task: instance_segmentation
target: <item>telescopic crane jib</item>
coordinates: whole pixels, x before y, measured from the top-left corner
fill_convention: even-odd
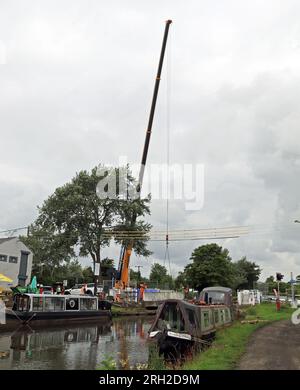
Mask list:
[[[137,189],[140,197],[141,192],[144,174],[150,142],[152,127],[155,111],[161,76],[164,58],[168,35],[170,25],[172,22],[171,20],[167,20],[166,22],[163,39],[158,68],[156,77],[151,106],[148,124],[147,128],[141,163],[138,181],[138,187]],[[133,246],[133,240],[131,240],[127,246],[122,246],[118,270],[118,276],[115,283],[115,288],[122,289],[126,288],[128,285],[129,263],[132,250]],[[131,225],[134,226],[136,221],[136,215],[134,215],[131,222]]]

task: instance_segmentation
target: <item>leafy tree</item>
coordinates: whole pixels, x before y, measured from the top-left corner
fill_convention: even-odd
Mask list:
[[[274,276],[270,276],[266,279],[265,284],[267,285],[267,289],[268,293],[269,294],[273,295],[274,294],[273,290],[276,289],[277,291],[278,287],[278,283],[275,279]],[[288,291],[289,294],[292,286],[288,283],[282,282],[279,283],[280,292],[281,294],[285,294]]]
[[[192,263],[187,265],[184,270],[183,275],[180,277],[186,282],[188,286],[200,291],[204,288],[210,286],[224,286],[231,287],[233,280],[233,270],[230,256],[228,250],[216,244],[208,244],[196,248],[193,252],[190,259]]]
[[[137,285],[139,282],[143,282],[147,284],[149,283],[149,279],[142,275],[140,271],[136,271],[132,269],[130,269],[130,280],[133,286],[134,285],[136,281]]]
[[[134,269],[130,269],[130,274],[129,272],[130,277],[130,281],[134,281],[138,282],[141,281],[141,272],[137,271],[132,270]]]
[[[259,275],[260,277],[261,270],[257,264],[253,262],[248,261],[246,257],[243,257],[243,258],[233,264],[234,271],[237,284],[236,284],[235,288],[240,289],[252,289],[255,287],[255,283],[259,280]]]
[[[154,286],[161,287],[165,288],[163,287],[167,286],[168,288],[172,288],[173,286],[173,281],[172,277],[168,274],[166,267],[163,266],[158,263],[154,263],[151,268],[149,280],[150,284],[154,284]]]
[[[275,282],[275,280],[274,276],[270,276],[266,279],[265,283],[269,283],[270,284]]]
[[[183,272],[179,272],[177,277],[176,278],[174,284],[175,282],[175,288],[177,289],[181,289],[188,286],[188,284],[185,273]]]
[[[114,268],[114,260],[107,257],[103,259],[101,263],[101,277],[104,279],[111,279],[113,275],[114,273],[115,275]]]
[[[257,282],[261,271],[258,265],[253,262],[248,261],[245,257],[236,262],[232,262],[227,249],[215,244],[206,244],[195,249],[192,254],[190,259],[192,262],[185,267],[183,272],[180,272],[175,282],[177,288],[187,287],[191,287],[200,291],[201,290],[206,287],[213,286],[220,286],[229,287],[233,289],[252,289],[255,282]]]
[[[116,186],[116,196],[113,200],[105,196],[99,197],[97,191],[97,185],[103,177],[115,174],[117,178],[121,173],[119,168],[107,168],[105,175],[99,176],[97,167],[90,172],[84,171],[79,172],[72,180],[56,190],[43,204],[39,209],[38,217],[30,229],[30,236],[24,239],[25,243],[30,247],[35,255],[35,265],[46,264],[48,269],[53,273],[55,268],[75,257],[75,253],[80,256],[90,256],[94,263],[101,263],[101,249],[109,245],[113,237],[113,230],[125,230],[129,227],[133,230],[148,232],[152,226],[139,219],[150,212],[149,206],[150,196],[145,199],[128,200],[127,193],[121,193],[120,187]],[[133,248],[137,254],[149,255],[146,245],[147,238],[139,240],[135,240]],[[125,191],[134,185],[134,178],[127,173]],[[124,243],[120,238],[115,238],[116,241]],[[135,218],[135,223],[131,223],[133,214]]]
[[[51,231],[45,227],[37,228],[39,227],[31,225],[31,235],[28,237],[20,237],[23,242],[31,249],[34,254],[33,258],[32,273],[37,276],[41,283],[51,283],[56,279],[55,274],[57,270],[69,263],[75,256],[74,248],[71,246],[72,242],[69,236],[65,241],[61,235],[56,235]]]
[[[92,267],[86,267],[82,270],[83,280],[82,282],[89,283],[93,282],[94,277],[94,273],[93,272]]]

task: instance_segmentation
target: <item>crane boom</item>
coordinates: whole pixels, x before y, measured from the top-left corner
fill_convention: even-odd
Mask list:
[[[161,76],[162,71],[165,52],[169,30],[170,25],[172,22],[172,20],[167,20],[166,22],[163,39],[159,61],[153,94],[150,112],[143,151],[140,169],[139,174],[137,190],[140,197],[141,193],[142,185],[149,147],[152,130],[152,128],[155,111]],[[122,247],[121,252],[119,266],[119,276],[117,281],[116,279],[115,287],[123,289],[128,286],[129,266],[130,258],[133,247],[133,239],[127,245]],[[136,221],[136,215],[134,215],[131,222],[131,225],[134,226]]]

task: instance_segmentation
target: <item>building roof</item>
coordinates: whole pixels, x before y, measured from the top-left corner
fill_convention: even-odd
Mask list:
[[[9,241],[16,238],[17,237],[9,237],[5,238],[0,238],[0,245],[5,242],[8,241]]]

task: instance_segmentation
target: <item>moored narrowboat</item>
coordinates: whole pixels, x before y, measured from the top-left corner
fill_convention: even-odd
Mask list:
[[[98,321],[102,319],[111,319],[111,303],[104,300],[100,300],[96,297],[87,295],[86,296],[70,295],[56,295],[34,294],[15,294],[14,301],[12,309],[6,309],[6,321],[8,325],[28,324],[41,325],[54,325],[65,324],[70,321],[75,322],[83,322]]]
[[[218,328],[231,324],[233,320],[233,313],[231,301],[231,290],[224,288],[208,288],[200,294],[200,299],[197,303],[192,303],[182,300],[165,300],[159,308],[155,319],[149,331],[149,339],[154,341],[158,344],[159,353],[164,355],[166,359],[172,358],[176,360],[188,352],[195,349],[200,350],[212,340]]]

